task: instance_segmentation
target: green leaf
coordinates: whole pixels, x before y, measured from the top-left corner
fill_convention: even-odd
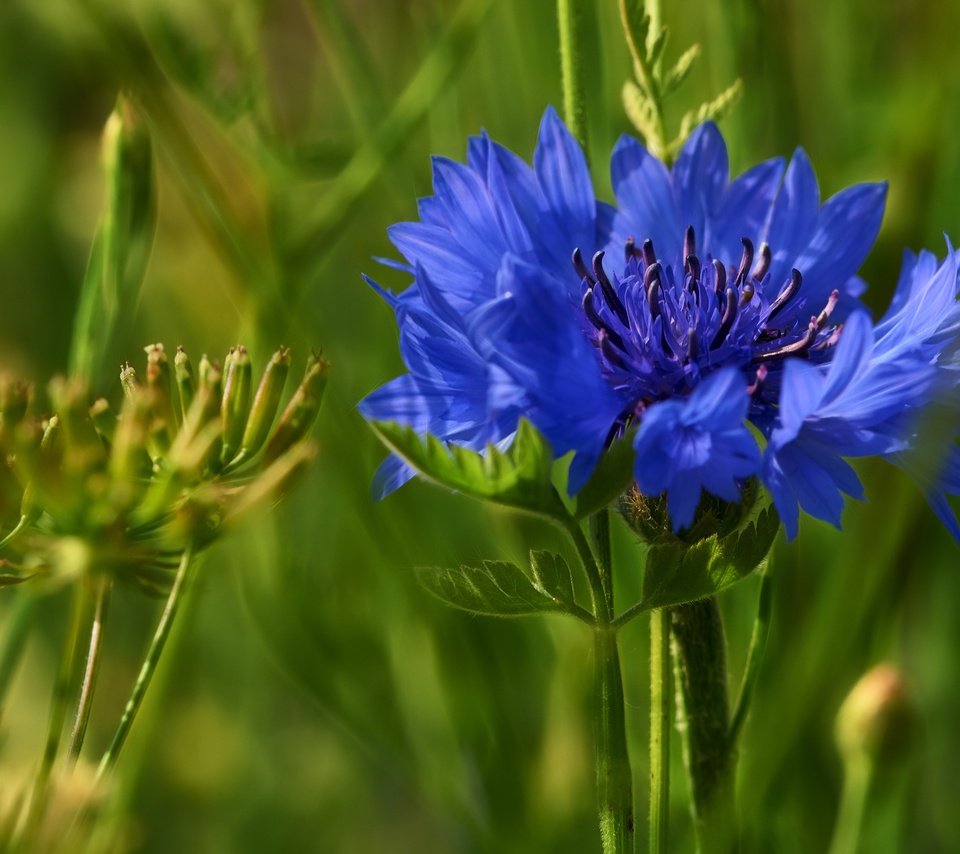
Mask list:
[[[633,430],[611,444],[601,457],[591,477],[577,495],[576,515],[578,519],[584,519],[603,509],[620,496],[629,486],[633,479],[633,466],[635,455],[633,447]]]
[[[392,422],[371,422],[374,431],[389,448],[423,476],[440,485],[467,495],[566,522],[570,517],[551,481],[553,457],[549,443],[528,421],[521,420],[512,444],[505,452],[491,445],[482,454],[455,444],[447,444],[432,436],[422,437],[409,427]]]
[[[656,142],[658,138],[656,119],[656,109],[652,101],[636,83],[628,80],[624,84],[622,91],[623,106],[627,116],[642,136],[650,149],[656,153]]]
[[[754,517],[738,530],[721,539],[715,535],[691,545],[678,542],[651,546],[648,551],[639,611],[679,604],[713,596],[741,580],[764,563],[780,527],[780,521],[773,506],[766,506],[759,510]]]
[[[662,27],[650,44],[647,57],[647,61],[651,67],[655,66],[661,57],[667,41],[668,31],[666,27]]]
[[[419,583],[434,596],[449,605],[479,615],[506,617],[522,616],[540,613],[568,613],[590,621],[590,616],[572,602],[573,590],[568,566],[561,557],[544,552],[536,552],[534,578],[529,577],[515,564],[503,561],[485,561],[479,566],[463,565],[458,568],[419,567],[416,571]]]
[[[18,575],[0,574],[0,588],[16,585],[24,582],[30,579],[33,576],[29,575],[22,576]]]
[[[697,111],[689,111],[682,117],[679,135],[670,146],[671,152],[678,152],[694,128],[708,120],[719,120],[727,113],[741,96],[743,87],[742,81],[739,77],[735,82],[712,100],[703,104]]]
[[[561,603],[569,609],[576,607],[575,596],[572,575],[568,565],[562,556],[548,551],[540,550],[531,550],[530,557],[532,580],[535,587],[556,602]]]
[[[687,78],[701,52],[700,44],[694,44],[683,53],[673,67],[664,75],[661,94],[665,97],[680,87]]]

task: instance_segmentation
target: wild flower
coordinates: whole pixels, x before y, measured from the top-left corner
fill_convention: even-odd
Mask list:
[[[0,544],[6,558],[6,583],[18,583],[34,577],[62,583],[92,572],[153,590],[168,588],[185,550],[203,549],[252,505],[278,492],[315,453],[307,433],[319,410],[327,374],[327,364],[319,355],[310,357],[304,378],[281,413],[280,406],[291,353],[283,347],[269,361],[257,388],[252,385],[251,361],[244,347],[231,348],[222,368],[203,356],[196,374],[184,350],[179,349],[172,368],[161,343],[146,348],[147,362],[143,381],[128,363],[120,372],[125,397],[119,417],[102,397],[90,405],[87,387],[80,381],[57,379],[48,388],[53,414],[43,419],[35,414],[28,385],[5,380],[0,397],[0,448],[4,454],[0,474],[3,517],[20,515]]]
[[[845,189],[821,204],[813,168],[801,148],[789,160],[769,159],[731,181],[725,144],[715,124],[704,123],[689,137],[671,170],[628,135],[615,145],[610,166],[617,207],[597,201],[584,154],[554,111],[546,110],[532,166],[485,135],[470,139],[465,166],[440,157],[433,160],[434,195],[419,201],[419,222],[395,224],[388,234],[407,262],[385,262],[413,275],[413,285],[396,296],[368,280],[395,310],[407,373],[369,395],[359,406],[370,420],[395,421],[472,450],[509,443],[523,417],[544,433],[557,457],[572,453],[568,489],[576,494],[614,439],[632,435],[635,484],[649,497],[665,494],[674,531],[690,527],[703,493],[736,502],[744,481],[758,476],[766,486],[791,538],[797,532],[799,509],[839,526],[845,494],[862,499],[862,485],[846,458],[881,456],[912,471],[940,517],[960,537],[945,495],[960,493],[960,457],[950,435],[933,474],[913,457],[925,412],[949,399],[957,384],[953,344],[960,329],[956,252],[939,265],[931,253],[907,256],[894,301],[877,324],[858,300],[866,285],[857,273],[880,228],[886,185],[865,183]],[[403,461],[392,456],[377,474],[375,490],[383,496],[413,476]]]

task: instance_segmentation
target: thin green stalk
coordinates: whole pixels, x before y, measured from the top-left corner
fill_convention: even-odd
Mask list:
[[[735,746],[749,711],[768,636],[772,609],[772,582],[765,566],[761,573],[761,584],[758,596],[757,612],[753,628],[739,694],[730,729],[729,740],[732,746]]]
[[[193,554],[192,548],[187,548],[182,557],[162,614],[139,674],[125,708],[116,732],[98,767],[96,778],[100,780],[115,764],[132,726],[157,667],[179,606],[187,587],[187,581]]]
[[[571,520],[567,530],[577,550],[590,582],[596,623],[595,632],[596,703],[595,712],[597,781],[599,824],[604,854],[626,854],[632,850],[633,824],[632,777],[627,746],[624,696],[616,630],[612,628],[614,609],[613,591],[609,560],[609,516],[597,514],[601,517],[591,520],[592,534],[598,545],[596,552],[591,547],[579,524]]]
[[[5,619],[6,629],[0,654],[0,718],[1,720],[4,702],[22,655],[24,651],[38,600],[32,595],[16,595],[11,614]]]
[[[624,707],[624,697],[616,631],[598,627],[595,632],[595,643],[597,687],[596,738],[599,823],[604,854],[627,854],[633,850],[633,824],[632,779],[627,746]]]
[[[33,788],[20,838],[28,847],[40,826],[46,809],[52,772],[59,755],[70,692],[75,680],[75,674],[85,614],[88,609],[89,591],[85,582],[81,580],[73,586],[70,618],[53,690],[45,746]]]
[[[671,695],[670,610],[664,607],[650,612],[650,688],[651,692],[649,766],[650,782],[649,823],[649,854],[663,854],[669,850],[669,801],[670,743],[672,710]]]
[[[111,580],[105,576],[99,580],[96,594],[95,607],[84,673],[81,685],[81,691],[67,755],[70,762],[75,763],[80,754],[88,725],[101,657],[103,632],[108,611],[111,588]]]
[[[588,152],[587,118],[582,55],[580,49],[582,42],[582,24],[586,0],[557,0],[564,119],[571,132],[581,145],[585,153]]]
[[[722,621],[716,598],[708,598],[672,608],[672,630],[677,681],[678,712],[692,797],[692,806],[699,851],[703,854],[726,854],[737,849],[737,829],[734,790],[735,757],[730,739],[726,660]]]
[[[847,762],[839,811],[829,854],[856,854],[866,805],[873,779],[874,765],[867,756],[858,756]]]

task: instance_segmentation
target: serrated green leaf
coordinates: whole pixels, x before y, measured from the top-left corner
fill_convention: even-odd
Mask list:
[[[540,550],[531,550],[530,557],[532,580],[535,587],[555,601],[563,604],[569,608],[576,607],[575,595],[572,576],[568,565],[562,556],[548,551]]]
[[[633,466],[635,455],[633,444],[634,431],[612,443],[601,457],[592,475],[585,485],[577,494],[576,515],[578,519],[584,519],[605,508],[626,491],[633,479]]]
[[[739,77],[735,82],[712,100],[701,105],[697,111],[688,111],[681,120],[680,131],[677,137],[670,146],[671,152],[678,152],[695,127],[708,120],[720,120],[736,102],[742,93],[742,81]]]
[[[649,149],[658,157],[660,153],[657,148],[656,114],[654,105],[650,99],[636,83],[628,80],[624,83],[622,94],[624,109],[629,119],[643,137]]]
[[[646,43],[649,32],[650,19],[644,10],[642,0],[620,0],[621,12],[621,20],[627,37],[628,45],[636,63],[646,55]]]
[[[549,443],[528,421],[521,420],[511,446],[504,452],[490,445],[482,454],[455,444],[448,445],[433,436],[422,437],[409,427],[392,422],[370,422],[373,429],[389,448],[428,480],[470,496],[566,522],[570,518],[552,483],[551,476],[553,457]]]
[[[664,97],[678,89],[687,78],[701,52],[700,44],[694,44],[682,54],[675,64],[663,77],[662,93]]]
[[[766,559],[780,526],[779,519],[772,506],[761,508],[755,518],[740,529],[721,539],[715,536],[700,541],[693,545],[669,543],[652,546],[648,551],[641,598],[641,610],[675,605],[712,596],[740,581],[761,565]]]
[[[433,595],[450,606],[476,614],[489,616],[510,617],[544,613],[568,613],[583,617],[575,605],[559,597],[568,583],[563,580],[564,570],[569,581],[569,570],[561,557],[556,562],[546,553],[538,553],[540,557],[539,571],[545,574],[537,577],[555,588],[556,593],[552,594],[525,575],[516,564],[503,561],[485,561],[479,566],[462,565],[458,568],[418,568],[416,572],[419,583]],[[572,599],[572,582],[569,582],[569,593]]]
[[[667,42],[668,35],[668,31],[666,27],[662,27],[653,40],[650,45],[647,56],[648,63],[652,68],[660,60]]]

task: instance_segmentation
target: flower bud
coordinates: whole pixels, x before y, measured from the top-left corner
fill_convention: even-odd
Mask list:
[[[160,454],[168,450],[178,426],[178,419],[174,408],[172,394],[172,380],[170,366],[162,343],[157,343],[144,348],[147,355],[146,386],[150,391],[156,422],[152,429]]]
[[[114,415],[109,403],[105,398],[98,398],[91,406],[89,410],[89,414],[95,428],[104,442],[112,443],[115,435],[117,424],[116,416]]]
[[[244,432],[250,407],[252,376],[252,368],[246,348],[240,345],[228,356],[225,376],[223,398],[221,410],[223,426],[223,445],[221,453],[221,463],[226,464],[232,460],[239,448]]]
[[[905,754],[909,747],[915,728],[915,713],[900,671],[891,664],[879,664],[860,679],[844,701],[837,715],[835,732],[838,749],[847,761],[865,757],[881,765],[891,763]]]
[[[142,392],[126,399],[114,436],[109,465],[109,472],[115,484],[115,499],[120,506],[131,506],[142,491],[142,483],[152,472],[153,464],[147,449],[147,442],[153,417],[147,394]]]
[[[199,364],[199,383],[197,396],[192,407],[198,411],[197,430],[214,419],[221,421],[220,413],[223,394],[222,387],[222,373],[219,366],[209,361],[208,357],[204,353]],[[220,457],[223,438],[219,438],[211,447],[207,460],[207,467],[212,472],[217,472],[221,469]]]
[[[274,461],[297,442],[304,438],[318,416],[329,371],[329,363],[319,354],[314,354],[309,358],[304,378],[291,399],[276,426],[264,452],[263,462],[264,466]]]
[[[126,398],[130,398],[135,395],[140,384],[135,370],[129,363],[125,363],[121,366],[120,377],[121,384]]]
[[[181,415],[185,420],[196,391],[196,384],[192,364],[183,347],[179,346],[175,355],[174,362],[175,377],[180,399]]]
[[[291,362],[289,348],[281,347],[271,358],[264,371],[263,376],[256,392],[242,440],[240,458],[248,459],[257,453],[265,441],[276,417]]]
[[[60,421],[63,425],[65,464],[74,472],[85,472],[104,466],[107,460],[106,450],[90,416],[86,386],[82,381],[57,378],[50,383],[49,394]]]

